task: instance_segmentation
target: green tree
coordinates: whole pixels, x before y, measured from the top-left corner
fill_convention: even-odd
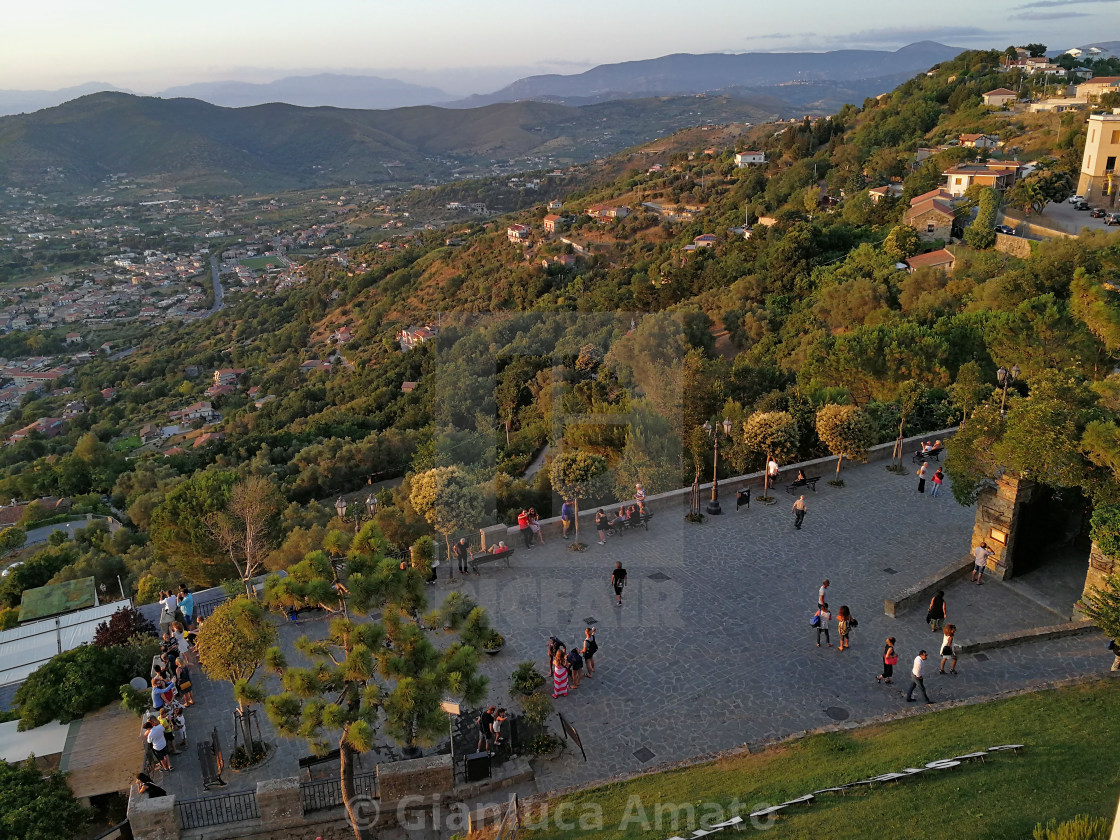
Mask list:
[[[262,702],[264,691],[251,681],[263,662],[277,635],[276,629],[269,620],[261,604],[240,595],[219,605],[201,627],[196,640],[200,666],[209,678],[231,682],[234,688],[234,695],[242,712],[246,704]],[[252,740],[247,738],[246,743],[251,744]]]
[[[902,262],[918,253],[921,249],[921,240],[917,232],[910,225],[896,225],[889,233],[883,243],[883,251],[897,262]]]
[[[23,763],[10,763],[0,760],[0,837],[4,840],[54,840],[58,838],[80,836],[93,817],[92,812],[77,801],[65,780],[65,774],[58,772],[45,773],[30,759]]]
[[[209,470],[196,474],[173,488],[152,512],[150,534],[153,543],[162,556],[175,559],[175,564],[194,584],[213,584],[225,577],[220,570],[225,558],[222,548],[215,539],[207,523],[208,516],[225,510],[236,474],[226,471]]]
[[[990,248],[995,242],[995,234],[994,227],[1000,201],[1000,195],[998,191],[991,187],[981,190],[978,202],[977,215],[965,231],[964,237],[967,244],[978,249]]]
[[[818,436],[837,458],[836,474],[839,475],[843,459],[866,459],[868,450],[875,442],[875,428],[865,412],[856,406],[846,405],[825,405],[816,414],[816,429]]]
[[[26,531],[18,526],[14,525],[0,530],[0,552],[6,552],[15,550],[22,547],[26,541]]]
[[[439,467],[411,476],[409,500],[412,506],[436,531],[444,536],[447,558],[451,557],[451,538],[454,533],[478,526],[484,511],[482,493],[460,467]]]
[[[780,463],[790,461],[798,454],[799,432],[797,423],[791,413],[783,411],[771,411],[769,412],[756,412],[749,416],[743,425],[743,433],[740,443],[747,452],[763,455],[762,464],[764,469],[772,458]]]
[[[960,366],[955,382],[948,389],[952,402],[961,412],[961,426],[965,425],[972,413],[992,392],[991,382],[986,381],[977,362],[971,361]]]
[[[609,492],[610,480],[607,461],[601,456],[578,450],[568,450],[559,454],[552,462],[550,473],[553,487],[562,497],[573,501],[575,516],[576,539],[579,540],[579,498],[597,498]]]
[[[926,390],[921,383],[911,380],[902,384],[896,397],[899,407],[899,426],[893,456],[900,468],[903,457],[903,444],[906,421],[913,417],[925,400]]]

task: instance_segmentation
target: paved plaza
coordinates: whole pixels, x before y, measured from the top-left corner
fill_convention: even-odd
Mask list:
[[[450,581],[443,577],[430,593],[433,601],[458,587],[484,606],[508,641],[503,652],[480,663],[491,681],[489,702],[507,704],[508,674],[520,660],[532,659],[545,672],[546,642],[551,633],[574,645],[588,623],[596,626],[599,650],[595,677],[555,703],[582,736],[587,762],[570,748],[558,761],[538,762],[536,788],[542,791],[612,776],[849,719],[859,720],[917,705],[904,703],[910,663],[919,648],[929,650],[927,686],[935,704],[1108,670],[1112,658],[1098,634],[993,649],[960,659],[957,676],[937,675],[939,637],[924,624],[924,606],[894,619],[884,616],[883,600],[968,553],[974,510],[959,506],[946,490],[939,499],[917,493],[914,476],[896,476],[877,463],[845,469],[845,488],[819,483],[819,492],[807,494],[808,514],[802,531],[792,528],[791,497],[779,486],[772,507],[755,502],[736,513],[733,492],[724,501],[724,514],[698,525],[684,522],[683,510],[654,502],[651,529],[626,533],[598,546],[593,531],[584,531],[585,553],[572,552],[559,537],[527,551],[519,545],[510,569],[498,564],[483,565],[481,575]],[[992,580],[979,587],[964,581],[947,586],[948,617],[964,642],[1011,631],[1056,624],[1062,619],[1022,588]],[[848,606],[859,622],[848,651],[816,646],[810,622],[821,580],[828,577],[830,607]],[[192,739],[217,724],[228,755],[233,703],[229,686],[196,675],[198,705],[189,711]],[[305,743],[277,738],[264,720],[265,739],[280,743],[275,756],[250,774],[226,773],[231,789],[247,789],[260,779],[297,775],[297,760],[308,753]],[[202,795],[193,748],[171,774],[170,789],[182,797]],[[895,635],[900,661],[893,686],[877,685],[884,637]],[[629,570],[623,607],[616,607],[608,578],[616,559]],[[283,629],[286,642],[299,632],[322,632],[324,620]]]

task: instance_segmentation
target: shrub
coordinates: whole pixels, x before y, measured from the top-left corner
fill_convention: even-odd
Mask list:
[[[1109,832],[1109,819],[1078,815],[1072,819],[1059,824],[1057,820],[1052,820],[1044,825],[1040,823],[1035,828],[1032,835],[1033,840],[1108,840]]]
[[[107,622],[103,622],[96,627],[93,645],[103,648],[126,645],[136,636],[155,636],[157,632],[157,627],[137,610],[133,608],[121,608],[116,611]]]
[[[516,697],[534,694],[545,682],[545,677],[536,669],[533,661],[525,661],[520,663],[512,673],[510,679],[510,694]]]

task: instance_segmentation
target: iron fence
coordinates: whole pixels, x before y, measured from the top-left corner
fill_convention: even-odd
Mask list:
[[[300,783],[300,789],[304,814],[343,805],[341,779],[327,779]],[[379,793],[376,773],[358,775],[354,777],[355,795],[378,799]]]
[[[187,800],[180,800],[176,802],[182,828],[187,829],[199,828],[259,818],[255,791],[238,791]]]

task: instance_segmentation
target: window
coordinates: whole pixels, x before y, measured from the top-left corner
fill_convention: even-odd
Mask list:
[[[1113,145],[1120,144],[1120,130],[1114,130],[1111,135],[1111,139],[1110,143]]]
[[[1106,158],[1105,171],[1112,171],[1115,169],[1116,157],[1114,156],[1110,156]]]
[[[935,230],[935,223],[931,221],[932,222],[927,222],[926,229],[926,233],[933,233]]]

